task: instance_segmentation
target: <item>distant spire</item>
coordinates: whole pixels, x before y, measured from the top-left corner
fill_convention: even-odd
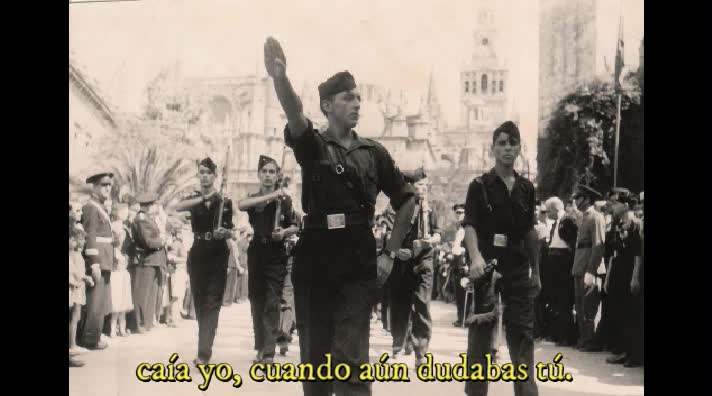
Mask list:
[[[520,116],[517,108],[516,101],[516,97],[513,97],[512,101],[511,116],[510,114],[511,121],[512,121],[517,125],[521,124],[520,123]]]
[[[434,84],[434,74],[432,69],[432,67],[429,75],[429,79],[427,93],[427,103],[431,104],[429,103],[437,102],[437,99]]]

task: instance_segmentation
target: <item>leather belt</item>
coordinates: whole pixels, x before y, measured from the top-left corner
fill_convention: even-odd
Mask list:
[[[212,232],[208,231],[210,232],[198,233],[194,233],[194,239],[204,241],[208,241],[213,240],[213,237]]]
[[[369,224],[370,216],[363,212],[354,212],[350,213],[340,213],[324,215],[322,214],[309,214],[304,217],[304,229],[334,229],[345,228],[349,226]]]
[[[592,247],[592,243],[590,242],[579,242],[581,243],[577,243],[577,247],[575,248],[579,249],[590,248]]]
[[[569,253],[569,249],[565,248],[549,248],[547,254],[553,256],[564,255],[568,255]]]
[[[274,241],[271,237],[254,237],[252,240],[252,242],[256,243],[265,244],[273,244],[271,243],[277,244],[282,242],[278,241]]]

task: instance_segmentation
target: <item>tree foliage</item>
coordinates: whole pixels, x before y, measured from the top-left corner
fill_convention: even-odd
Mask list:
[[[539,194],[544,197],[555,196],[569,197],[579,183],[588,184],[602,192],[609,191],[613,184],[613,178],[617,105],[618,97],[611,84],[598,80],[587,85],[586,89],[566,95],[558,104],[546,130],[549,141],[548,148],[543,156],[544,162],[539,182]],[[637,75],[632,73],[625,77],[621,101],[621,119],[618,184],[637,192],[642,186],[642,113],[640,91],[637,82]]]

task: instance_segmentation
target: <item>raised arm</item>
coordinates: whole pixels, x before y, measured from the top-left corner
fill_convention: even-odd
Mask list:
[[[298,139],[307,129],[308,123],[303,113],[303,106],[301,101],[294,90],[286,74],[286,58],[279,42],[272,37],[268,37],[264,46],[264,59],[267,72],[273,79],[277,97],[286,115],[290,132],[293,139]]]
[[[276,190],[271,193],[265,195],[257,196],[249,196],[237,202],[239,210],[244,211],[263,203],[268,203],[281,197],[285,195],[284,191],[282,189]]]

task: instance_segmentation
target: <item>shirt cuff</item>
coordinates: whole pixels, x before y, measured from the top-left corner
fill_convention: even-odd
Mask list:
[[[285,126],[284,131],[284,135],[285,145],[293,149],[295,149],[294,145],[297,144],[298,146],[303,139],[304,139],[308,132],[313,131],[313,124],[311,120],[307,118],[307,126],[303,132],[304,132],[299,139],[295,140],[292,136],[290,128],[288,122]]]

